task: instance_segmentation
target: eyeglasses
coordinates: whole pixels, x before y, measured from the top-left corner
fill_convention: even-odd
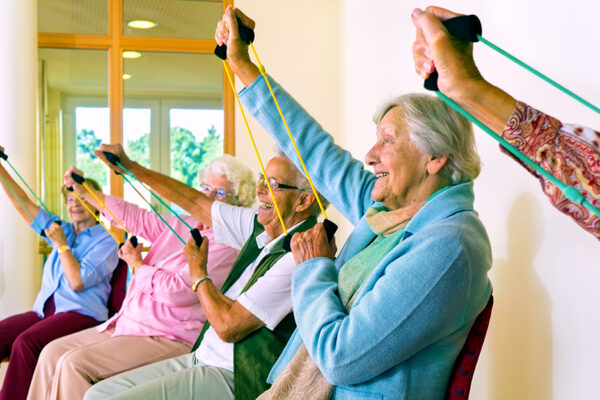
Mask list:
[[[229,196],[233,196],[233,194],[228,192],[224,189],[222,188],[218,188],[214,189],[210,186],[206,184],[200,184],[199,186],[199,190],[205,195],[209,197],[211,197],[214,192],[214,197],[219,200],[223,200],[225,199]]]
[[[280,183],[273,178],[268,178],[269,180],[269,184],[273,190],[282,189],[293,189],[302,191],[306,190],[295,186],[288,185]],[[258,185],[265,184],[265,179],[263,174],[259,173],[258,176]]]

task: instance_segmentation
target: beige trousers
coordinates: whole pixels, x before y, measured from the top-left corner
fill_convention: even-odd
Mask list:
[[[104,379],[128,370],[188,353],[191,347],[189,344],[156,336],[151,337],[139,336],[118,336],[112,337],[112,329],[98,333],[94,327],[55,340],[46,346],[40,355],[28,395],[28,400],[56,399],[74,399],[81,400],[87,390],[95,383]]]

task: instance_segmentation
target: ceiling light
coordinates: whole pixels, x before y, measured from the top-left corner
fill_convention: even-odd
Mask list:
[[[124,79],[122,80],[127,80],[131,78],[133,76],[130,74],[125,73],[122,78]]]
[[[128,22],[127,21],[127,26],[131,28],[138,29],[148,29],[156,27],[158,25],[157,22],[152,21],[148,20],[132,20]]]
[[[123,51],[122,56],[123,54],[123,58],[128,59],[133,59],[140,58],[142,54],[140,52],[136,51]]]

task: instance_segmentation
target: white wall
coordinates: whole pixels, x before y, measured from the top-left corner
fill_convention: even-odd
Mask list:
[[[3,58],[0,64],[0,145],[4,146],[11,162],[29,183],[35,188],[36,184],[36,100],[37,74],[37,1],[33,0],[0,1],[0,50]],[[31,310],[39,285],[39,258],[37,254],[37,238],[15,211],[3,192],[0,196],[0,281],[0,319],[12,314]]]
[[[497,149],[497,145],[481,131],[477,130],[478,147],[484,163],[482,174],[476,183],[476,206],[488,230],[494,253],[494,265],[491,273],[496,301],[490,329],[472,388],[472,399],[595,399],[600,389],[599,373],[600,343],[597,339],[600,317],[596,305],[600,304],[600,292],[594,289],[600,278],[600,248],[596,239],[554,209],[539,190],[539,183]],[[374,1],[348,0],[338,2],[249,0],[240,0],[235,3],[257,21],[257,50],[268,70],[335,136],[337,141],[361,160],[374,140],[374,127],[370,119],[377,104],[390,96],[422,90],[422,83],[413,71],[410,48],[415,34],[410,19],[412,8],[429,6],[426,2],[385,0]],[[466,13],[479,14],[484,26],[484,37],[511,52],[594,103],[600,103],[600,80],[592,72],[600,70],[596,22],[600,7],[597,2],[576,0],[566,3],[553,0],[486,2],[442,0],[438,5]],[[599,128],[600,117],[478,43],[475,54],[484,76],[520,99],[564,120]],[[257,165],[238,113],[236,146],[238,155],[252,165]],[[272,142],[253,120],[252,124],[266,161]],[[341,240],[351,228],[333,213],[329,217],[342,224]]]
[[[596,288],[600,278],[600,244],[591,236],[554,209],[539,190],[539,184],[509,158],[498,151],[497,145],[481,131],[477,130],[478,147],[484,163],[483,171],[476,183],[476,206],[487,228],[493,246],[494,266],[491,274],[496,302],[484,351],[475,377],[472,399],[596,399],[600,390],[600,344],[598,340],[600,292]],[[344,146],[352,150],[356,157],[362,158],[373,140],[374,127],[369,119],[377,103],[388,97],[412,91],[423,91],[422,83],[413,71],[410,48],[415,34],[410,19],[412,8],[430,5],[421,1],[376,1],[346,0],[341,3],[340,31],[343,39],[340,73],[342,78],[340,125]],[[596,105],[600,102],[600,79],[594,73],[600,70],[597,19],[600,9],[599,2],[589,0],[557,1],[538,0],[522,1],[514,0],[488,1],[440,0],[437,5],[462,12],[478,14],[483,24],[483,36],[534,66]],[[600,117],[482,45],[476,44],[475,56],[484,76],[517,97],[563,120],[600,128]]]

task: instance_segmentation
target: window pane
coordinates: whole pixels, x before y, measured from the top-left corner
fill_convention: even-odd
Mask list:
[[[215,158],[223,155],[223,110],[189,109],[180,109],[172,108],[169,113],[171,162],[170,171],[171,176],[191,186],[197,187],[198,183],[197,173]]]
[[[213,39],[216,26],[222,15],[222,1],[196,1],[190,0],[186,1],[176,0],[123,0],[123,9],[124,26],[123,35],[128,36],[162,37],[173,38],[204,39]],[[143,29],[131,27],[133,21],[148,21],[152,27]]]
[[[97,179],[106,191],[108,187],[106,167],[93,158],[91,153],[103,141],[108,141],[109,133],[108,99],[108,59],[106,50],[55,49],[42,48],[38,49],[39,66],[39,92],[41,160],[43,181],[42,188],[43,199],[52,211],[59,212],[62,207],[60,192],[65,170],[72,165],[78,166],[86,176]]]
[[[145,167],[150,168],[150,138],[151,116],[151,109],[147,108],[125,108],[123,115],[123,133],[125,148],[126,152],[130,158]]]
[[[75,107],[75,114],[76,146],[76,165],[84,174],[86,178],[91,178],[95,180],[102,186],[103,192],[108,193],[108,169],[104,163],[93,154],[93,151],[97,150],[101,144],[110,142],[110,124],[109,109],[106,107]]]
[[[124,58],[124,143],[129,154],[138,161],[152,169],[180,180],[189,185],[197,185],[196,172],[210,159],[223,153],[223,126],[224,122],[222,94],[222,62],[211,54],[194,54],[138,51],[134,58]],[[139,195],[132,193],[130,198],[125,187],[125,200],[137,202]],[[170,212],[154,200],[150,201],[163,213]]]
[[[138,108],[126,107],[123,112],[123,140],[125,151],[129,158],[148,168],[151,167],[150,160],[152,153],[150,147],[152,112],[152,108]],[[150,209],[147,203],[152,200],[148,191],[132,179],[130,179],[140,193],[139,195],[128,183],[124,182],[124,199],[137,205],[143,208]]]
[[[38,0],[38,31],[48,33],[65,33],[88,34],[95,34],[104,35],[108,33],[108,4],[107,0]]]

